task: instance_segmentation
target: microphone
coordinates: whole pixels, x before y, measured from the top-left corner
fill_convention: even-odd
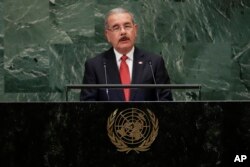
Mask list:
[[[106,84],[108,84],[107,77],[107,71],[106,66],[106,62],[104,61],[103,63],[104,69],[105,83]],[[110,89],[106,88],[106,93],[108,101],[110,100],[109,95],[109,90]]]
[[[150,68],[153,79],[155,86],[156,84],[155,75],[154,74],[151,60],[148,61]],[[157,101],[160,101],[159,96],[158,90],[156,88]]]

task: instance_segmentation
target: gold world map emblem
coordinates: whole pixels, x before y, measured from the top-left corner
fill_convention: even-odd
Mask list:
[[[141,110],[137,108],[129,108],[122,111],[118,112],[118,108],[112,113],[108,119],[107,123],[107,127],[108,135],[112,143],[116,146],[118,151],[127,153],[133,150],[137,152],[138,153],[140,152],[149,150],[151,145],[154,141],[158,134],[158,128],[159,130],[158,121],[153,112],[148,109],[145,111]]]

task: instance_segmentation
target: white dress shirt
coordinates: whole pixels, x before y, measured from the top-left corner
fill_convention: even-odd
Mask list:
[[[129,68],[130,78],[131,81],[132,79],[132,75],[133,65],[133,61],[134,47],[133,47],[130,52],[129,52],[125,55],[129,58],[126,60],[126,62]],[[121,58],[123,55],[119,53],[119,52],[114,49],[114,52],[115,54],[118,67],[119,70],[120,68]]]

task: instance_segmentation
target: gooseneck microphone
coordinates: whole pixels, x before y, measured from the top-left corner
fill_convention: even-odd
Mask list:
[[[150,68],[153,79],[155,86],[157,84],[155,79],[155,75],[154,74],[151,60],[148,61]],[[157,101],[160,101],[158,90],[156,88]]]
[[[107,62],[103,61],[104,71],[105,80],[105,84],[108,84],[107,78],[107,74],[106,63]],[[106,93],[108,101],[110,100],[109,95],[109,90],[110,89],[106,88]]]

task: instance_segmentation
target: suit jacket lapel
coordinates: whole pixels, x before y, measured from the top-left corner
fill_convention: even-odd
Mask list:
[[[139,49],[135,48],[134,54],[133,69],[132,78],[132,82],[130,83],[135,84],[142,84],[141,82],[142,80],[144,68],[147,62],[146,61],[144,55]],[[131,100],[135,99],[136,95],[138,89],[131,89]]]
[[[119,70],[117,65],[116,58],[112,47],[111,49],[106,52],[108,53],[105,53],[104,58],[106,62],[107,68],[107,74],[108,80],[108,84],[121,84]],[[122,100],[120,101],[124,100],[124,97],[122,89],[118,89],[120,90],[115,92],[117,92],[117,97],[118,99],[116,100]]]

